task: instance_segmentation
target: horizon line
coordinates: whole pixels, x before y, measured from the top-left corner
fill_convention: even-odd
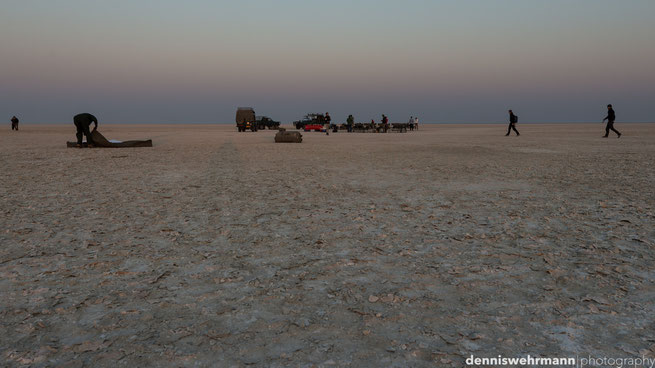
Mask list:
[[[235,122],[228,123],[222,122],[99,122],[99,125],[183,125],[235,125]],[[509,123],[504,121],[502,122],[421,122],[418,124],[435,125],[482,125],[505,124]],[[558,124],[603,124],[606,122],[580,121],[573,121],[569,122],[523,122],[517,123],[521,125]],[[27,122],[21,121],[20,124],[47,125],[68,125],[73,123],[53,122]],[[621,124],[653,124],[655,121],[622,121],[620,122],[614,122]],[[287,123],[281,123],[280,126],[289,125],[293,126],[292,122]],[[394,124],[401,122],[389,122]]]

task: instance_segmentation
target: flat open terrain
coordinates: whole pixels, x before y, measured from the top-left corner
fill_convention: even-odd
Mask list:
[[[584,356],[631,357],[655,355],[655,124],[615,124],[624,137],[603,139],[604,124],[518,125],[521,137],[505,137],[506,125],[422,125],[420,131],[403,134],[341,133],[304,133],[303,144],[273,144],[274,132],[238,133],[233,126],[182,125],[99,126],[107,139],[153,139],[154,148],[68,149],[65,141],[75,139],[73,126],[21,125],[21,131],[0,130],[0,361],[9,366],[127,367],[150,366],[463,366],[466,356]]]

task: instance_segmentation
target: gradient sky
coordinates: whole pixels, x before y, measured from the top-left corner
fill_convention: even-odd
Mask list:
[[[359,122],[387,114],[391,121],[405,121],[411,115],[418,115],[422,122],[505,122],[507,108],[513,108],[524,122],[585,122],[602,120],[607,102],[617,109],[617,121],[655,121],[655,1],[651,0],[407,0],[326,1],[275,0],[210,1],[146,0],[0,0],[0,119],[18,115],[22,122],[69,123],[76,112],[92,112],[103,122],[129,123],[154,122],[233,122],[236,106],[253,106],[257,112],[287,123],[309,112],[329,112],[339,122],[351,112]]]

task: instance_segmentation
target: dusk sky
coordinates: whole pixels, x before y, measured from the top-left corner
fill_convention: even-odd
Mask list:
[[[393,121],[406,121],[410,115],[418,115],[423,123],[505,122],[507,108],[513,108],[524,122],[601,122],[607,104],[612,102],[617,112],[617,122],[655,122],[655,0],[505,0],[313,1],[309,0],[191,1],[0,0],[0,120],[17,114],[23,123],[71,123],[73,114],[91,111],[101,123],[188,122],[233,123],[236,106],[253,106],[258,115],[268,115],[287,124],[308,112],[329,112],[340,123],[352,112],[357,121],[377,120],[383,112]]]

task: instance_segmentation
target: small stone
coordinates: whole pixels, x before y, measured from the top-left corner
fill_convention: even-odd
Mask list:
[[[299,318],[299,319],[293,322],[293,324],[299,327],[307,327],[311,324],[310,323],[309,319],[305,318]]]
[[[372,303],[374,303],[378,301],[380,299],[376,296],[373,295],[369,296],[368,301]]]
[[[477,340],[482,338],[483,336],[482,334],[475,332],[473,333],[472,333],[467,337],[471,340]]]

